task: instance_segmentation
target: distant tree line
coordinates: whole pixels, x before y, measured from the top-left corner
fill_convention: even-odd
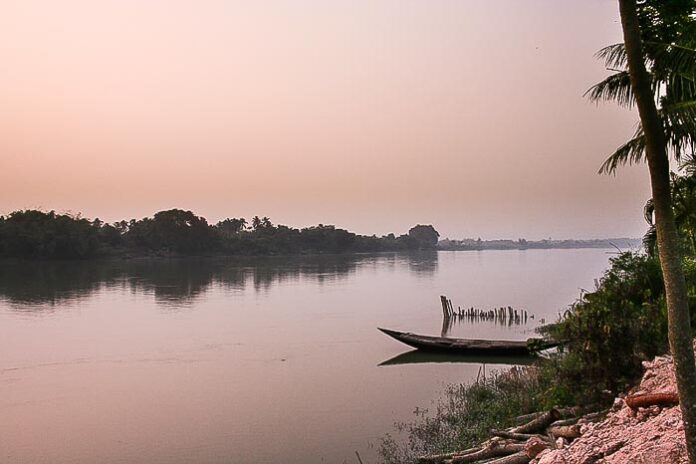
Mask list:
[[[147,256],[212,255],[261,255],[401,251],[437,248],[439,233],[430,225],[418,225],[410,229],[408,234],[397,236],[390,234],[382,237],[359,235],[331,225],[319,225],[300,229],[273,224],[269,218],[255,216],[250,222],[243,218],[229,218],[212,225],[205,219],[188,210],[172,209],[142,219],[107,223],[97,219],[89,220],[77,215],[59,214],[54,211],[24,210],[13,212],[6,216],[0,216],[0,258],[35,258],[66,259],[124,255]]]
[[[515,250],[538,249],[568,249],[591,248],[606,248],[635,249],[641,247],[641,239],[627,238],[613,238],[601,239],[579,240],[574,239],[558,240],[546,239],[535,241],[522,238],[515,240],[504,239],[498,240],[467,239],[459,240],[444,239],[439,242],[438,247],[441,250],[462,250],[466,251],[475,250]]]

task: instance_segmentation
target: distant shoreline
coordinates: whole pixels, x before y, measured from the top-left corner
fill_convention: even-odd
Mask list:
[[[639,239],[619,238],[584,240],[551,240],[529,241],[523,238],[515,240],[443,239],[432,225],[417,224],[401,235],[389,234],[380,237],[361,235],[330,225],[321,224],[300,229],[272,223],[269,218],[255,216],[250,222],[243,218],[229,218],[212,225],[189,210],[172,209],[155,213],[153,217],[107,224],[97,219],[89,220],[82,217],[35,210],[16,211],[6,216],[0,216],[0,258],[45,259],[81,259],[119,257],[127,259],[141,257],[224,256],[282,256],[413,251],[422,250],[456,250],[467,251],[525,249],[562,249],[603,248],[634,249],[642,245]]]
[[[473,251],[496,250],[516,250],[539,249],[568,249],[611,248],[621,250],[628,250],[641,248],[643,245],[642,239],[624,238],[609,238],[603,239],[577,240],[579,239],[526,241],[525,239],[511,240],[475,240],[471,239],[459,240],[452,240],[446,239],[439,241],[437,249],[445,251]]]

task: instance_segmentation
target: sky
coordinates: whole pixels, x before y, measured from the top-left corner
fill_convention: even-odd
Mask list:
[[[643,235],[642,207],[650,194],[646,166],[622,168],[616,177],[596,174],[601,162],[633,133],[638,113],[609,103],[596,106],[582,97],[586,89],[609,74],[593,54],[603,46],[622,41],[617,2],[610,0],[270,0],[261,2],[220,0],[3,0],[0,11],[0,215],[24,208],[51,209],[109,221],[150,216],[156,211],[173,208],[189,209],[213,222],[228,217],[270,216],[274,222],[298,227],[327,223],[365,234],[405,233],[413,224],[433,224],[444,238],[592,238]]]

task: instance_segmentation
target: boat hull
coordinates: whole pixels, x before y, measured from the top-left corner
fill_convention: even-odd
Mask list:
[[[477,354],[506,355],[521,356],[535,354],[529,347],[532,341],[536,349],[545,349],[555,345],[541,340],[518,341],[483,340],[475,339],[465,339],[427,336],[381,328],[377,328],[382,332],[391,337],[405,344],[420,350],[464,354]]]

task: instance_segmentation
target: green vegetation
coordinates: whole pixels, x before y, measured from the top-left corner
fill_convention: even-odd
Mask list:
[[[414,412],[416,417],[412,422],[396,424],[398,436],[387,435],[381,442],[379,452],[385,464],[404,464],[416,462],[418,457],[428,454],[437,454],[471,447],[489,437],[491,428],[502,429],[511,425],[515,416],[535,411],[542,407],[542,392],[536,369],[514,369],[507,372],[482,379],[470,385],[452,385],[447,388],[444,396],[434,405],[434,412],[419,409]],[[406,440],[401,440],[405,434]]]
[[[667,317],[662,276],[658,260],[643,253],[623,253],[614,258],[596,290],[585,294],[566,313],[562,320],[548,329],[552,337],[566,342],[544,365],[543,375],[548,377],[546,396],[548,404],[576,405],[599,404],[610,402],[618,392],[624,391],[635,383],[642,373],[641,362],[667,351]]]
[[[100,238],[102,232],[101,228],[82,218],[56,214],[52,211],[48,213],[28,210],[14,212],[6,218],[0,218],[0,256],[44,257],[59,258],[81,258],[91,256],[97,253],[102,242]],[[104,230],[104,237],[108,234],[108,230]]]
[[[250,226],[244,218],[229,218],[212,225],[190,211],[174,209],[156,213],[153,217],[107,224],[97,219],[90,221],[80,217],[33,210],[17,211],[0,218],[0,258],[28,258],[63,259],[121,255],[156,256],[200,255],[262,255],[393,251],[435,249],[439,235],[432,226],[417,225],[408,234],[397,237],[393,234],[382,237],[358,235],[331,225],[321,225],[300,229],[273,224],[269,218],[254,216]]]

